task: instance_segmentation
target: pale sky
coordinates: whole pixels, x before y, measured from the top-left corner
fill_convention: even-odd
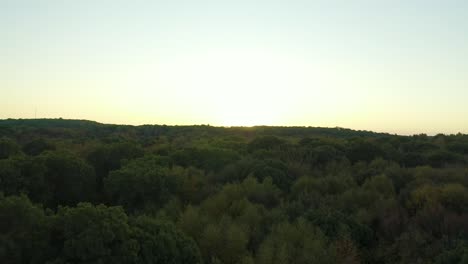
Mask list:
[[[285,125],[343,127],[401,134],[424,133],[468,133],[468,1],[440,0],[399,0],[285,1],[241,0],[232,1],[170,0],[165,1],[119,0],[0,0],[0,118],[34,118],[36,108],[38,118],[58,118],[87,119],[105,123],[144,124],[275,125]]]

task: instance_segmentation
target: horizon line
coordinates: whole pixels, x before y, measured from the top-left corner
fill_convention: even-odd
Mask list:
[[[464,135],[468,135],[464,133],[460,132],[454,133],[423,133],[401,134],[397,133],[381,132],[370,130],[355,129],[351,128],[337,126],[331,127],[304,125],[245,125],[247,126],[240,125],[228,126],[222,125],[200,124],[171,124],[146,123],[135,125],[137,124],[119,123],[111,123],[103,122],[87,119],[81,119],[65,118],[60,117],[56,118],[0,118],[0,122],[5,121],[11,120],[18,121],[22,120],[29,121],[52,120],[77,121],[93,122],[102,125],[115,125],[136,127],[147,126],[189,127],[204,126],[216,128],[259,128],[263,127],[276,128],[305,128],[303,129],[311,128],[328,129],[349,130],[359,132],[365,132],[377,134],[381,134],[393,136],[405,136],[403,137],[419,136],[423,135],[431,137],[435,137],[440,135],[449,136]]]

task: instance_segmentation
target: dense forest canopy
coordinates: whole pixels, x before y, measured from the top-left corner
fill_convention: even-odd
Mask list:
[[[234,127],[145,125],[141,126],[107,125],[89,121],[53,119],[25,120],[0,120],[0,263],[175,263],[237,264],[330,263],[468,263],[468,135],[426,135],[402,136],[338,128],[291,127]]]

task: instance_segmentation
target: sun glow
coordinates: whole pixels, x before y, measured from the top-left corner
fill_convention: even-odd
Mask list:
[[[169,86],[173,90],[184,91],[184,94],[180,94],[176,97],[184,101],[185,105],[198,115],[208,117],[214,125],[231,126],[276,125],[285,122],[285,114],[288,110],[283,104],[293,102],[296,95],[293,89],[298,89],[302,91],[302,96],[307,96],[308,89],[303,87],[312,86],[308,79],[311,75],[312,70],[299,60],[274,54],[269,54],[265,51],[257,52],[226,50],[228,51],[215,51],[195,56],[183,56],[164,63],[164,67],[160,67],[159,85]]]
[[[228,101],[225,105],[221,105],[215,109],[215,120],[217,120],[218,124],[222,126],[244,126],[267,125],[279,124],[281,121],[281,111],[275,111],[275,109],[268,101],[252,102],[246,102],[241,98],[233,98],[232,101]],[[240,102],[240,104],[236,106],[234,102]]]

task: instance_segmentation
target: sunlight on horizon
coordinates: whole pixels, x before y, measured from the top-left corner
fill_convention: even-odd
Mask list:
[[[213,51],[195,56],[187,56],[164,64],[159,70],[160,76],[156,78],[157,85],[170,87],[172,91],[185,91],[175,97],[179,99],[183,98],[187,99],[187,104],[191,105],[190,101],[203,102],[203,108],[194,110],[201,115],[210,117],[213,124],[225,126],[244,126],[278,124],[285,122],[285,102],[297,99],[293,93],[300,89],[305,97],[307,92],[307,86],[311,90],[320,86],[319,79],[309,80],[314,77],[313,68],[307,77],[308,66],[289,57],[282,57],[275,54],[268,54],[262,51],[228,51]]]
[[[207,124],[221,126],[248,126],[259,125],[345,127],[355,129],[404,134],[419,133],[468,133],[467,83],[468,61],[468,3],[457,1],[397,1],[381,2],[362,0],[353,2],[317,1],[243,1],[229,2],[204,0],[195,2],[180,1],[87,1],[25,0],[0,2],[0,31],[4,37],[0,45],[0,118],[54,118],[87,119],[107,123],[132,124],[165,124],[174,125]]]

